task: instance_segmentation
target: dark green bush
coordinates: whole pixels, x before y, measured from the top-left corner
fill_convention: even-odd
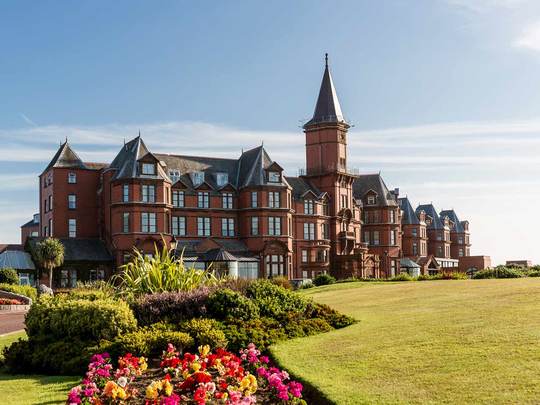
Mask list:
[[[313,284],[316,286],[321,286],[325,285],[334,284],[337,280],[332,276],[328,274],[323,273],[316,276],[313,280]]]
[[[37,290],[33,287],[26,285],[13,285],[4,283],[0,283],[0,290],[2,290],[6,291],[25,296],[31,298],[34,302],[37,298]]]
[[[100,300],[104,300],[114,298],[110,294],[105,291],[97,289],[80,288],[76,288],[69,291],[65,296],[66,299],[75,300],[86,300],[91,301]]]
[[[419,281],[433,280],[434,279],[433,276],[428,275],[424,275],[422,274],[418,276],[417,279]]]
[[[213,319],[199,318],[201,319],[194,318],[179,325],[179,330],[188,334],[193,338],[194,342],[193,348],[197,348],[198,346],[208,344],[213,349],[221,347],[222,348],[227,347],[227,341],[226,336],[222,330],[222,325],[217,321]]]
[[[60,296],[54,297],[42,296],[30,308],[25,320],[28,337],[45,337],[51,340],[66,339],[79,339],[94,342],[104,339],[112,340],[118,335],[130,332],[136,329],[137,324],[132,312],[126,303],[120,300],[73,300]]]
[[[0,271],[0,283],[5,283],[11,285],[18,285],[19,281],[17,271],[11,268],[1,268]]]
[[[260,318],[247,321],[234,319],[230,319],[223,323],[223,331],[228,342],[228,349],[234,352],[246,347],[249,343],[253,343],[260,349],[266,348],[279,341],[287,339],[287,335],[279,322],[269,318]]]
[[[311,302],[307,307],[305,311],[305,317],[309,319],[312,318],[325,320],[328,324],[334,328],[339,329],[350,325],[356,322],[352,317],[342,314],[327,305]]]
[[[540,277],[540,270],[533,270],[528,273],[529,278],[530,277]]]
[[[302,337],[329,331],[333,329],[331,325],[325,320],[321,318],[305,318],[304,314],[296,312],[290,312],[283,317],[280,323],[288,338]]]
[[[306,308],[310,300],[302,297],[298,294],[276,285],[268,280],[259,280],[252,283],[248,286],[246,294],[258,306],[261,316],[277,319],[284,314],[291,311],[303,312]]]
[[[389,281],[414,281],[414,278],[412,277],[407,273],[401,273],[389,279]]]
[[[221,320],[230,317],[246,320],[259,317],[259,309],[252,301],[239,293],[229,289],[221,289],[212,293],[208,298],[207,307],[209,314],[213,317]]]
[[[472,278],[475,279],[504,278],[518,278],[523,277],[523,273],[519,270],[502,266],[499,266],[493,269],[487,269],[481,270],[475,273]]]

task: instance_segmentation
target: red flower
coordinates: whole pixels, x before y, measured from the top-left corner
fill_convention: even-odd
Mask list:
[[[204,390],[205,389],[201,387],[197,389],[194,394],[194,401],[201,405],[206,403],[206,391]]]

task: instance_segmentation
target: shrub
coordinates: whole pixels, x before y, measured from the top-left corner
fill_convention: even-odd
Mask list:
[[[263,348],[267,348],[278,341],[287,339],[287,335],[278,321],[268,318],[260,318],[246,321],[235,319],[230,319],[222,325],[223,331],[228,342],[228,349],[232,351],[237,351],[253,342],[257,347]]]
[[[389,279],[389,281],[414,281],[414,278],[412,277],[407,273],[401,273]]]
[[[293,289],[291,284],[287,277],[281,276],[276,276],[278,277],[271,278],[270,281],[275,284],[286,289],[291,290]]]
[[[529,277],[540,277],[540,270],[532,270],[534,271],[530,271],[528,274]]]
[[[213,286],[219,284],[220,280],[215,276],[213,272],[186,267],[182,258],[176,258],[165,243],[161,252],[156,246],[154,254],[150,257],[137,250],[134,250],[134,257],[132,261],[121,267],[120,273],[114,277],[114,281],[118,283],[120,292],[129,297],[164,292],[169,292],[190,291],[205,286]]]
[[[108,299],[112,297],[106,292],[102,290],[95,289],[91,289],[79,287],[71,290],[67,293],[65,298],[72,300],[87,300],[91,301]]]
[[[334,328],[339,329],[350,325],[356,322],[352,317],[342,314],[327,305],[313,302],[308,304],[304,315],[308,318],[316,318],[325,320],[328,324]]]
[[[448,272],[442,271],[444,272],[439,273],[435,279],[446,280],[461,280],[468,279],[467,274],[462,272],[454,271],[456,272]]]
[[[188,334],[194,339],[194,347],[207,344],[212,348],[223,348],[227,347],[227,338],[222,330],[222,326],[217,320],[203,318],[197,319],[195,318],[183,323],[179,326],[179,330]]]
[[[212,293],[208,298],[207,307],[210,314],[217,319],[223,319],[230,317],[246,320],[259,317],[259,309],[252,301],[239,293],[228,289],[221,289]]]
[[[26,285],[12,285],[4,283],[0,284],[0,290],[2,290],[21,295],[31,298],[34,302],[37,298],[37,290],[33,287]]]
[[[72,300],[59,296],[52,298],[44,295],[32,305],[25,319],[28,337],[47,337],[51,340],[62,339],[79,339],[89,341],[97,341],[102,339],[111,340],[123,333],[131,332],[136,328],[137,324],[132,312],[124,301],[118,300]]]
[[[429,275],[424,275],[422,274],[418,276],[417,279],[419,281],[433,280],[434,278],[433,276]]]
[[[314,286],[313,282],[309,281],[310,282],[305,282],[300,285],[299,289],[309,289],[314,287]]]
[[[289,312],[281,322],[283,330],[284,330],[288,338],[302,337],[329,331],[333,329],[331,325],[325,320],[321,318],[311,318],[305,319],[302,313],[295,312]]]
[[[136,331],[118,336],[113,342],[102,342],[98,349],[93,350],[96,352],[108,352],[113,356],[122,355],[126,353],[131,353],[138,356],[152,357],[161,354],[162,350],[169,343],[173,344],[179,351],[193,347],[194,343],[193,338],[186,333],[170,330],[164,330],[159,328],[147,327],[143,327]]]
[[[0,283],[4,283],[12,285],[15,285],[19,283],[19,279],[18,276],[17,271],[11,268],[1,268],[0,271]]]
[[[517,269],[513,269],[502,266],[499,266],[494,269],[487,269],[481,270],[475,273],[472,278],[475,279],[501,278],[518,278],[523,277],[523,273]]]
[[[208,288],[204,287],[196,290],[187,292],[164,293],[144,295],[132,303],[132,308],[136,317],[141,325],[148,325],[162,321],[169,323],[179,323],[195,317],[204,317],[207,313],[206,304],[210,291]]]
[[[274,284],[268,280],[259,280],[250,284],[247,290],[247,294],[248,298],[252,298],[259,309],[259,313],[264,316],[276,319],[287,312],[294,311],[304,312],[309,301],[296,293],[285,289]]]
[[[332,284],[336,282],[335,278],[328,274],[323,273],[316,276],[313,280],[313,284],[316,286],[320,286]]]

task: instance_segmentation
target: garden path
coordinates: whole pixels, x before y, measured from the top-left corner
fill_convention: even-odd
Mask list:
[[[24,318],[27,311],[2,311],[0,314],[0,335],[22,330],[24,329]]]

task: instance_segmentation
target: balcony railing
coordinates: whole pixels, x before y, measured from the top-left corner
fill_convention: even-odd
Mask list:
[[[309,170],[302,168],[298,169],[298,176],[306,176],[319,175],[336,172],[341,173],[352,175],[359,175],[361,171],[357,168],[349,168],[343,165],[339,164],[332,164],[316,168],[312,168]]]

